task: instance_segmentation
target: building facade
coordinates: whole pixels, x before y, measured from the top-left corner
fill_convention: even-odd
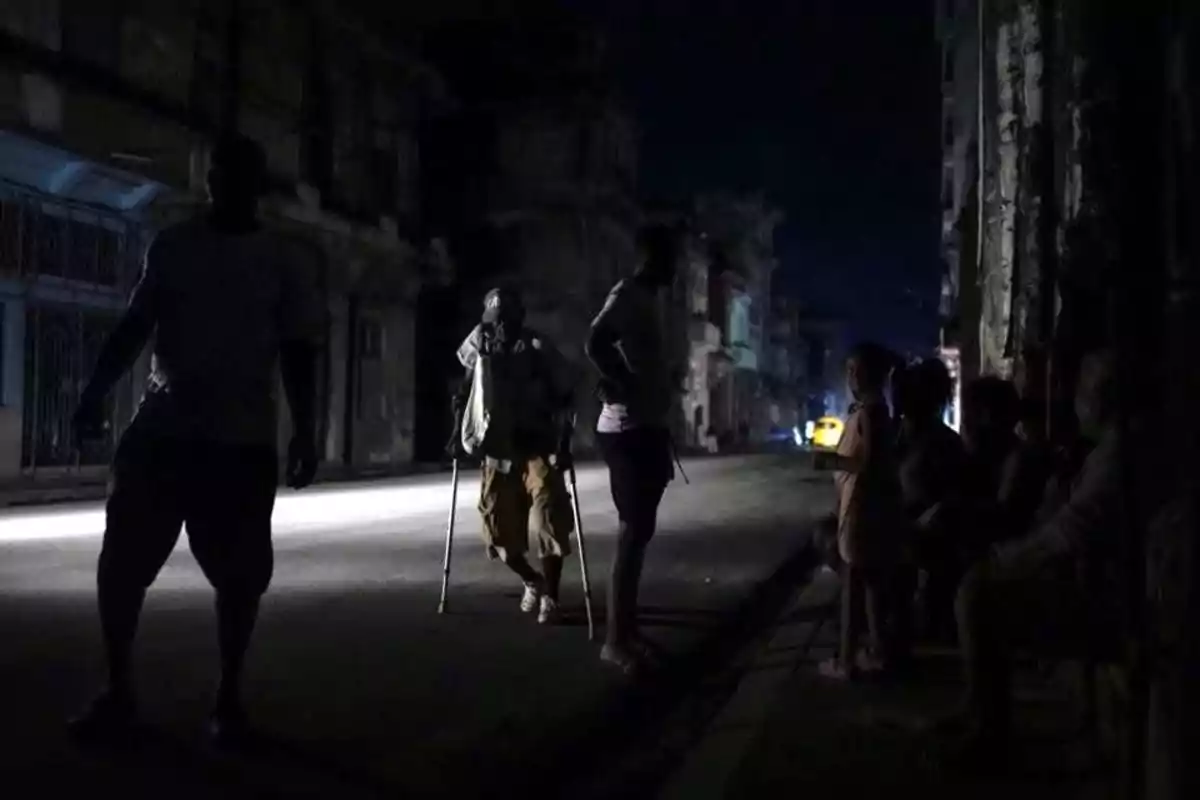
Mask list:
[[[772,297],[766,340],[767,392],[770,402],[769,420],[775,439],[795,431],[802,431],[808,418],[807,400],[810,389],[808,370],[809,360],[808,343],[802,334],[803,310],[798,302],[786,296]]]
[[[1095,227],[1102,215],[1101,182],[1094,181],[1106,167],[1087,130],[1087,118],[1096,104],[1090,94],[1100,74],[1084,58],[1087,16],[1079,4],[1065,0],[939,0],[939,31],[943,54],[943,251],[946,268],[942,301],[944,357],[958,362],[963,380],[988,373],[1013,378],[1026,395],[1051,402],[1069,383],[1071,353],[1085,341],[1103,338],[1106,325],[1101,276],[1103,259],[1084,242],[1097,240]],[[1051,375],[1056,357],[1062,362],[1057,373],[1068,381],[1063,386]]]
[[[673,290],[672,305],[674,312],[666,315],[669,340],[673,342],[674,357],[677,363],[687,365],[683,381],[680,413],[681,425],[678,440],[689,448],[712,452],[718,447],[713,414],[713,395],[729,377],[731,360],[723,342],[724,319],[710,294],[711,255],[706,238],[692,229],[692,224],[687,215],[679,215],[687,231],[679,277]]]
[[[229,3],[12,0],[0,12],[0,294],[3,298],[3,406],[0,410],[0,479],[103,466],[139,395],[146,371],[145,362],[114,395],[111,439],[89,452],[73,453],[67,428],[79,390],[136,277],[143,252],[157,230],[200,208],[210,142],[220,130],[237,128],[262,143],[267,150],[274,190],[264,203],[265,219],[282,234],[297,239],[320,267],[328,312],[322,371],[322,432],[326,462],[353,468],[404,463],[412,457],[413,307],[427,259],[411,232],[419,210],[418,114],[439,96],[428,69],[331,3],[301,4],[256,0]]]
[[[806,307],[801,313],[799,323],[800,336],[806,357],[805,372],[806,389],[805,398],[806,421],[815,421],[827,414],[841,415],[848,407],[850,402],[846,389],[844,364],[847,352],[846,327],[845,321],[831,315],[818,313]]]
[[[774,230],[782,220],[782,213],[772,208],[760,196],[740,197],[725,195],[710,195],[696,199],[693,214],[696,227],[705,237],[709,255],[709,314],[721,328],[725,353],[730,361],[728,373],[712,391],[710,421],[720,439],[745,445],[766,440],[771,426],[771,402],[764,382],[766,337],[765,333],[769,318],[771,277],[777,265],[774,253]]]

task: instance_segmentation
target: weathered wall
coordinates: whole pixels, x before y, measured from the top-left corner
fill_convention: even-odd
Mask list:
[[[1186,623],[1198,614],[1196,508],[1196,459],[1200,457],[1200,430],[1194,413],[1200,393],[1193,364],[1197,337],[1196,236],[1200,223],[1190,188],[1198,184],[1195,131],[1197,5],[1154,1],[1130,15],[1127,5],[1109,0],[988,0],[984,5],[984,64],[985,172],[980,359],[984,368],[1005,374],[1011,366],[1020,383],[1036,386],[1041,357],[1050,353],[1049,388],[1059,403],[1058,421],[1066,423],[1079,355],[1095,345],[1114,346],[1119,361],[1122,425],[1146,408],[1153,426],[1171,431],[1172,446],[1142,461],[1130,431],[1123,436],[1127,513],[1120,521],[1126,623],[1113,633],[1138,657],[1128,660],[1131,682],[1125,790],[1155,799],[1194,797],[1199,791],[1196,763],[1184,753],[1196,736],[1195,676],[1200,657],[1196,626]]]
[[[1096,337],[1104,318],[1096,312],[1098,282],[1105,256],[1102,242],[1106,215],[1103,174],[1106,167],[1103,138],[1088,134],[1095,126],[1087,120],[1107,113],[1086,55],[1085,22],[1079,0],[983,0],[960,8],[943,44],[956,66],[945,91],[949,135],[946,142],[946,213],[943,224],[943,255],[949,271],[947,318],[955,330],[948,343],[961,345],[964,379],[983,372],[1011,377],[1033,398],[1064,391],[1058,376],[1071,373],[1069,353]],[[1050,362],[1061,368],[1049,371],[1053,386],[1045,386]]]

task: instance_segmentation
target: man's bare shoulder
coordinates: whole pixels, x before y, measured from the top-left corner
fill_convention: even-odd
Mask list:
[[[603,307],[593,322],[593,326],[602,323],[611,324],[615,317],[624,317],[629,311],[630,306],[636,303],[635,295],[637,290],[636,284],[631,280],[626,278],[619,281],[611,288],[606,297]]]
[[[607,297],[611,301],[618,299],[628,298],[636,294],[638,288],[636,282],[629,278],[624,278],[616,282],[609,292]]]
[[[186,248],[198,238],[208,235],[207,226],[203,219],[198,217],[193,217],[165,226],[157,231],[150,243],[148,254],[152,258],[162,255],[179,248]]]

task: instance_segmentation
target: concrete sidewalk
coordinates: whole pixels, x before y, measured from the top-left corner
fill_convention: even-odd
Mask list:
[[[1018,750],[999,778],[979,779],[954,773],[941,764],[942,744],[925,731],[928,720],[954,706],[961,690],[959,659],[953,651],[920,650],[916,677],[901,685],[835,685],[817,675],[816,664],[833,654],[836,632],[837,576],[820,572],[811,586],[798,595],[768,643],[744,665],[741,685],[659,796],[667,800],[777,796],[781,792],[803,797],[823,790],[848,798],[878,798],[900,791],[931,800],[1021,797],[1025,800],[1097,799],[1109,796],[1106,786],[1111,780],[1097,760],[1081,730],[1079,707],[1060,682],[1022,672],[1017,677]]]

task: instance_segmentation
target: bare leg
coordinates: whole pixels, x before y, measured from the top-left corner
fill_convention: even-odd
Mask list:
[[[123,698],[132,698],[131,657],[140,616],[146,593],[139,585],[126,585],[123,581],[102,571],[98,584],[98,607],[106,655],[108,675],[107,692]]]
[[[260,604],[260,597],[238,595],[231,592],[217,593],[216,605],[219,645],[222,671],[216,706],[218,714],[226,713],[240,715],[242,708],[240,689],[246,656],[257,620]]]
[[[861,568],[849,565],[845,571],[842,592],[841,615],[841,626],[838,659],[844,669],[851,670],[855,664],[861,635],[863,618],[866,612],[864,608],[866,591]]]
[[[645,551],[645,544],[634,527],[627,522],[621,522],[618,537],[617,550],[613,563],[607,605],[606,646],[618,649],[627,648],[635,633],[636,625],[638,592]]]

